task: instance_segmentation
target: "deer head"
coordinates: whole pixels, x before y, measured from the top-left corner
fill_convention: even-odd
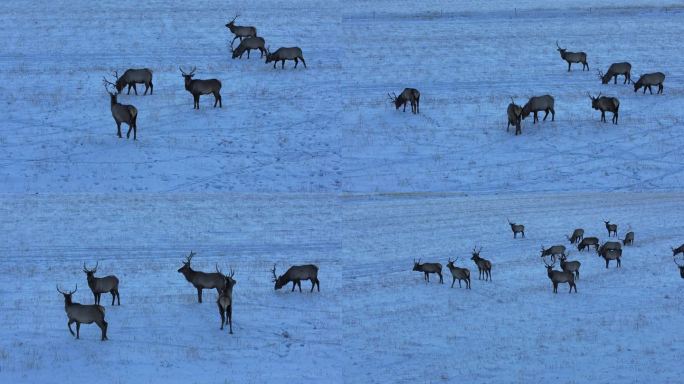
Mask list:
[[[178,270],[179,273],[182,273],[191,269],[191,261],[195,254],[192,250],[189,254],[184,261],[182,259],[183,266],[180,268]]]
[[[99,265],[99,260],[96,264],[96,267],[92,269],[88,269],[86,266],[85,261],[83,264],[83,272],[86,273],[88,278],[94,277],[94,273],[96,273]]]

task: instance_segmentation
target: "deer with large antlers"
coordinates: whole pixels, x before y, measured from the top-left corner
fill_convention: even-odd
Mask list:
[[[217,300],[217,304],[221,318],[221,331],[226,323],[226,318],[228,319],[227,323],[229,326],[229,333],[233,335],[232,326],[232,294],[233,288],[236,282],[233,278],[235,273],[231,267],[230,269],[230,273],[226,275],[221,272],[217,263],[216,267],[216,271],[224,277],[225,284]]]
[[[199,103],[201,95],[213,94],[215,98],[214,109],[218,105],[222,108],[222,99],[220,93],[222,85],[220,81],[216,79],[192,79],[196,70],[195,66],[188,74],[179,67],[180,70],[184,79],[185,89],[193,95],[194,102],[193,109],[199,109]]]
[[[598,70],[599,77],[604,85],[608,83],[612,77],[614,80],[614,84],[617,84],[617,75],[624,75],[625,78],[623,84],[631,83],[631,64],[628,62],[612,63],[608,70],[605,74]]]
[[[606,123],[605,112],[607,111],[613,113],[612,122],[617,125],[618,123],[618,118],[620,102],[616,97],[601,96],[601,93],[596,97],[591,96],[591,94],[587,93],[591,100],[591,104],[593,109],[601,111],[601,121]]]
[[[121,124],[126,123],[129,127],[127,134],[127,140],[130,136],[132,130],[134,134],[134,140],[137,140],[137,120],[138,112],[137,108],[132,105],[127,105],[118,103],[117,98],[117,92],[109,89],[110,85],[116,88],[116,84],[107,80],[104,76],[103,78],[104,86],[107,92],[110,96],[110,105],[111,113],[117,125],[117,136],[122,139],[121,128]],[[118,82],[118,74],[115,72],[114,74]]]
[[[510,226],[514,236],[514,238],[516,238],[518,233],[522,233],[521,234],[524,239],[525,235],[525,229],[524,225],[515,223],[510,221],[508,218],[507,220]]]
[[[225,276],[220,273],[207,273],[193,270],[191,267],[191,261],[195,254],[192,250],[188,256],[187,256],[185,261],[182,261],[183,265],[182,267],[178,269],[178,272],[183,274],[187,281],[191,283],[197,290],[198,303],[202,303],[202,293],[203,289],[216,289],[219,296],[225,285]]]
[[[471,260],[474,261],[478,268],[479,274],[478,278],[479,280],[483,278],[486,282],[487,280],[491,281],[491,273],[492,263],[488,260],[480,257],[480,253],[482,249],[482,246],[478,251],[476,246],[472,251],[472,255]]]
[[[256,37],[257,35],[257,31],[255,27],[251,26],[241,26],[235,25],[235,20],[241,15],[236,14],[234,18],[225,25],[235,36],[231,43],[236,39],[238,39],[242,42],[243,38]]]
[[[541,247],[541,257],[550,256],[563,256],[565,255],[566,247],[563,245],[555,245],[548,248],[544,248],[543,244]]]
[[[564,271],[552,270],[555,265],[555,257],[551,256],[552,264],[547,263],[546,258],[542,258],[547,270],[547,274],[548,278],[552,281],[553,287],[553,293],[557,294],[557,288],[560,283],[568,283],[570,287],[569,293],[572,293],[572,289],[574,288],[576,294],[577,291],[574,274],[568,271]]]
[[[424,273],[424,280],[429,284],[429,274],[436,273],[439,277],[439,283],[443,283],[442,269],[442,265],[439,263],[422,263],[421,265],[420,258],[417,262],[414,258],[414,266],[412,270],[422,272]]]
[[[273,281],[275,284],[275,290],[279,290],[288,283],[292,282],[292,290],[293,292],[298,285],[300,292],[302,292],[301,283],[302,280],[309,280],[312,282],[311,293],[316,286],[320,293],[320,283],[317,276],[318,272],[318,267],[312,264],[293,266],[288,269],[283,275],[277,276],[276,273],[276,265],[274,264],[272,271],[273,277]]]
[[[117,304],[120,305],[120,297],[118,288],[119,286],[119,280],[116,276],[112,275],[100,278],[94,277],[95,274],[99,265],[99,262],[96,263],[96,267],[92,269],[87,269],[85,262],[83,264],[83,272],[86,273],[88,285],[93,293],[95,304],[100,304],[100,298],[102,293],[111,293],[112,297],[112,306],[117,298]]]
[[[466,289],[471,289],[470,277],[470,273],[469,269],[465,268],[460,268],[455,266],[455,262],[459,260],[458,256],[453,262],[450,257],[447,265],[452,275],[452,281],[451,288],[453,288],[455,281],[458,280],[459,284],[459,288],[461,288],[461,280],[465,281],[466,285]]]
[[[413,88],[405,88],[398,97],[394,92],[391,96],[388,92],[389,101],[394,104],[397,111],[402,105],[405,113],[407,103],[410,103],[412,114],[419,114],[420,93],[417,89]]]
[[[556,40],[557,49],[560,54],[561,58],[568,63],[568,73],[571,69],[571,63],[582,63],[583,67],[582,68],[583,72],[586,66],[587,71],[589,68],[587,61],[587,56],[585,52],[568,52],[566,48],[561,48]]]
[[[68,319],[68,326],[70,333],[78,339],[80,338],[80,324],[87,324],[96,323],[101,330],[101,341],[107,340],[107,332],[108,324],[105,320],[105,308],[99,305],[83,305],[79,303],[73,303],[72,296],[77,290],[77,284],[75,290],[67,292],[62,291],[58,286],[56,287],[58,292],[64,296],[65,304],[65,309]],[[71,327],[72,323],[76,323],[76,332],[75,335]]]

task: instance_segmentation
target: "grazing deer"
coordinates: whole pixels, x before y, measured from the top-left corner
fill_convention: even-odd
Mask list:
[[[67,292],[62,291],[58,286],[56,287],[58,292],[64,296],[65,304],[65,309],[68,319],[68,326],[70,333],[78,339],[80,338],[80,324],[90,324],[94,322],[101,330],[101,341],[108,340],[106,333],[107,332],[108,324],[105,320],[105,308],[99,305],[84,305],[72,302],[72,296],[77,290],[77,284],[75,290]],[[76,322],[76,334],[72,331],[71,324]]]
[[[256,49],[260,51],[261,55],[260,57],[267,53],[265,46],[265,40],[261,37],[248,37],[240,42],[240,43],[236,49],[233,49],[233,46],[231,42],[231,50],[233,59],[237,58],[241,58],[245,51],[247,52],[248,56],[247,58],[249,59],[251,50]]]
[[[663,83],[666,75],[661,72],[655,72],[657,73],[652,73],[641,75],[637,82],[634,85],[634,90],[635,94],[641,87],[644,87],[643,93],[645,94],[647,88],[652,95],[651,85],[658,85],[658,89],[657,94],[663,93],[664,88]]]
[[[507,220],[510,226],[514,236],[514,238],[517,238],[517,234],[521,232],[523,239],[525,236],[525,229],[524,225],[520,224],[518,224],[511,222],[507,217]]]
[[[673,257],[677,256],[679,254],[683,254],[684,256],[684,244],[683,244],[676,248],[672,247],[671,248],[671,249],[673,253]]]
[[[634,232],[632,231],[626,233],[625,237],[622,241],[624,246],[632,246],[634,241]]]
[[[557,290],[559,283],[568,283],[570,287],[569,293],[572,293],[572,289],[574,288],[576,294],[577,291],[574,274],[568,271],[564,271],[552,270],[555,265],[555,259],[553,256],[551,265],[547,263],[545,257],[543,260],[547,270],[547,275],[552,282],[553,286],[553,293],[557,294]]]
[[[616,238],[617,236],[617,229],[618,225],[616,224],[610,224],[610,220],[608,221],[604,220],[605,226],[608,232],[610,238],[611,234],[612,232]]]
[[[600,256],[604,258],[606,264],[606,268],[609,268],[609,261],[614,260],[616,260],[617,264],[617,267],[620,268],[621,267],[621,263],[622,249],[604,249],[600,252]]]
[[[216,267],[216,271],[224,276],[225,282],[224,287],[221,291],[217,300],[217,304],[221,318],[221,331],[226,323],[226,316],[228,320],[227,324],[229,325],[229,333],[233,335],[232,326],[232,294],[233,288],[236,282],[233,278],[234,272],[232,268],[230,270],[230,274],[224,275],[219,269],[217,264]]]
[[[673,257],[673,260],[678,267],[680,272],[680,276],[683,280],[684,278],[684,263],[680,263],[676,257]]]
[[[146,95],[149,88],[151,96],[153,94],[152,71],[146,68],[142,69],[127,69],[122,76],[118,77],[115,71],[116,81],[115,86],[119,94],[122,92],[123,88],[127,86],[128,90],[127,94],[129,94],[132,87],[137,96],[136,84],[141,83],[145,85],[145,90],[144,95]]]
[[[584,231],[582,228],[578,228],[573,231],[573,232],[571,236],[566,236],[566,237],[571,244],[576,244],[580,242],[583,239],[584,235]]]
[[[389,101],[394,104],[397,111],[402,105],[404,113],[405,111],[407,103],[410,103],[412,114],[419,114],[419,107],[420,93],[417,89],[413,88],[405,88],[398,97],[394,92],[391,96],[388,92]]]
[[[137,140],[137,117],[138,113],[137,108],[132,105],[127,105],[118,103],[117,98],[117,93],[110,91],[109,86],[114,84],[103,77],[105,89],[110,96],[110,105],[111,113],[117,125],[117,136],[122,139],[121,128],[121,123],[125,123],[130,126],[127,135],[127,140],[130,136],[131,130],[134,132],[134,140]]]
[[[202,303],[202,289],[216,289],[218,294],[220,294],[225,285],[225,277],[220,273],[207,273],[193,270],[191,267],[191,261],[195,254],[192,250],[184,262],[182,260],[183,266],[177,270],[178,272],[183,274],[187,281],[189,282],[197,289],[198,303]]]
[[[284,69],[284,65],[286,60],[294,60],[295,64],[294,68],[296,68],[299,60],[301,60],[305,68],[307,68],[306,63],[303,56],[302,50],[298,47],[281,47],[272,53],[267,48],[266,59],[266,63],[274,62],[273,68],[275,69],[278,61],[281,61],[281,69]]]
[[[93,293],[95,304],[100,304],[101,293],[109,292],[112,296],[112,306],[117,298],[117,304],[120,305],[120,297],[118,288],[119,284],[119,280],[116,276],[112,275],[100,278],[93,277],[99,265],[99,261],[94,269],[88,269],[84,261],[83,268],[83,272],[86,273],[88,285]]]
[[[631,64],[627,62],[612,63],[607,71],[604,75],[599,69],[599,77],[603,84],[608,84],[611,78],[614,78],[614,84],[617,84],[617,75],[624,75],[625,78],[623,84],[631,83]]]
[[[554,245],[547,249],[546,250],[542,244],[541,249],[541,256],[542,258],[546,256],[565,256],[566,247],[562,245]]]
[[[611,250],[615,250],[622,249],[622,244],[619,242],[608,241],[603,244],[600,247],[598,251],[598,256],[600,256],[605,252],[603,251]]]
[[[479,280],[483,278],[486,282],[488,278],[491,282],[491,273],[492,263],[488,260],[480,257],[480,253],[482,249],[482,247],[477,251],[475,246],[472,251],[472,256],[470,259],[474,261],[478,268],[479,274],[478,278]]]
[[[552,115],[552,122],[555,118],[554,102],[555,104],[554,98],[549,95],[543,95],[539,96],[531,97],[528,101],[523,107],[521,117],[523,119],[527,118],[532,111],[534,114],[533,124],[536,124],[538,121],[538,111],[545,111],[545,115],[543,119],[545,121],[550,111]]]
[[[562,255],[561,257],[560,255],[560,265],[562,270],[566,272],[569,272],[574,273],[576,281],[577,280],[579,279],[579,271],[581,264],[579,261],[567,261],[567,257],[566,255]]]
[[[612,122],[617,125],[618,121],[619,108],[620,104],[619,99],[613,97],[601,96],[601,92],[596,98],[588,94],[591,100],[591,104],[593,109],[601,111],[601,121],[606,123],[605,112],[607,111],[613,113]]]
[[[279,290],[288,283],[292,282],[292,291],[295,291],[295,286],[299,287],[300,292],[302,292],[301,284],[301,280],[309,280],[312,282],[311,293],[316,286],[320,293],[320,283],[317,277],[318,271],[318,267],[312,264],[295,266],[290,267],[283,275],[276,276],[276,266],[275,263],[272,270],[273,280],[275,284],[275,290]]]
[[[471,289],[470,278],[470,273],[469,269],[456,267],[454,263],[458,261],[458,257],[456,260],[449,259],[447,266],[452,274],[452,283],[451,288],[453,288],[455,281],[458,280],[459,284],[459,288],[461,288],[461,280],[465,281],[466,285],[466,289]]]
[[[193,109],[199,109],[199,101],[201,95],[213,94],[215,98],[214,109],[218,103],[220,109],[222,106],[222,99],[220,93],[222,85],[220,81],[216,79],[192,79],[196,70],[194,66],[190,73],[186,73],[179,67],[180,70],[184,79],[185,87],[186,90],[193,95],[194,101]]]
[[[511,102],[507,108],[507,115],[508,119],[507,132],[509,132],[510,125],[512,125],[516,128],[515,135],[522,134],[521,127],[521,122],[522,106],[516,104],[513,98],[511,96]]]
[[[416,262],[414,258],[414,264],[413,271],[418,271],[424,273],[424,280],[429,283],[429,274],[434,273],[438,274],[440,283],[443,283],[442,269],[442,265],[439,263],[420,263],[420,259]]]
[[[599,242],[598,238],[594,237],[584,237],[580,242],[577,247],[578,247],[578,251],[582,252],[584,249],[592,246],[594,247],[596,252],[598,253],[599,249]]]
[[[587,62],[587,56],[585,52],[568,52],[567,49],[561,48],[556,40],[557,49],[560,54],[561,58],[568,63],[568,73],[571,69],[571,63],[582,63],[582,70],[584,70],[585,66],[588,72],[589,68]]]
[[[234,23],[237,18],[240,14],[236,14],[234,18],[225,25],[235,36],[231,43],[231,45],[234,40],[239,38],[240,42],[244,38],[253,37],[257,37],[257,31],[255,27],[251,26],[238,26]]]

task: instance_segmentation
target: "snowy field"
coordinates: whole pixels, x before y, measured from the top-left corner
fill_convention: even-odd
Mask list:
[[[1,3],[0,100],[5,115],[0,128],[0,238],[4,253],[0,265],[0,382],[83,383],[99,382],[242,383],[283,382],[349,383],[528,382],[586,383],[629,382],[678,383],[684,342],[684,288],[669,249],[684,242],[684,143],[684,64],[680,38],[684,31],[684,3],[631,0],[624,1],[506,2],[315,1],[175,2],[163,1],[43,2],[10,0]],[[538,254],[540,245],[562,244],[575,227],[607,241],[603,218],[618,223],[621,239],[629,226],[636,234],[636,245],[625,250],[622,269],[609,268],[593,253],[571,253],[582,265],[577,295],[561,285],[556,296]],[[81,264],[99,262],[98,275],[116,274],[121,280],[121,307],[109,307],[110,296],[104,295],[109,341],[100,343],[98,327],[84,324],[79,342],[68,333],[62,298],[54,284],[70,289],[78,282],[77,302],[93,303]],[[118,138],[101,77],[131,67],[150,67],[154,72],[154,96],[118,96],[139,109],[138,142]],[[228,20],[239,11],[238,25],[255,25],[270,47],[301,46],[309,68],[272,69],[253,52],[251,59],[230,60]],[[204,291],[205,302],[198,305],[194,288],[177,271],[190,249],[198,253],[192,265],[199,270],[236,269],[234,336],[220,330],[215,291]],[[601,85],[595,72],[621,60],[632,62],[632,76],[662,70],[666,75],[664,95],[635,94],[631,85]],[[556,122],[524,120],[522,137],[506,131],[505,109],[512,96],[522,105],[528,97],[548,93],[556,98]],[[455,256],[472,271],[472,290],[453,288],[445,266],[445,284],[425,284],[421,274],[411,271],[413,258],[445,263]],[[291,264],[318,263],[321,292],[273,291],[270,270],[275,262],[280,274]],[[202,96],[200,111],[192,110],[192,96],[184,90],[178,66],[197,67],[197,77],[222,80],[223,109],[212,108],[213,96]],[[585,93],[620,97],[620,125],[600,122]],[[421,115],[400,112],[388,103],[386,94],[409,86],[421,89]],[[554,41],[571,50],[588,52],[590,71],[567,72]],[[479,281],[469,252],[476,244],[493,263],[492,282]],[[526,224],[526,239],[513,239],[506,218]]]

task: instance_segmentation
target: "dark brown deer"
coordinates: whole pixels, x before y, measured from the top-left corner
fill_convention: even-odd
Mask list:
[[[191,261],[195,254],[192,250],[184,262],[182,260],[183,266],[177,270],[178,272],[183,274],[187,281],[191,283],[197,290],[198,302],[202,304],[202,289],[216,289],[218,294],[220,294],[225,285],[225,277],[220,273],[207,273],[193,270],[191,267]]]
[[[555,111],[554,109],[555,101],[553,97],[549,95],[543,95],[539,96],[531,97],[528,101],[523,107],[521,117],[523,119],[527,118],[530,114],[530,113],[534,113],[533,124],[536,124],[538,121],[538,111],[545,111],[545,115],[543,119],[545,121],[550,111],[552,115],[552,122],[555,118]]]
[[[616,238],[617,236],[617,231],[618,225],[616,224],[610,224],[610,220],[608,221],[604,220],[605,225],[609,235],[610,238],[611,234],[612,233]]]
[[[461,280],[465,281],[466,285],[466,289],[471,289],[470,278],[470,273],[469,269],[456,267],[454,263],[458,261],[458,257],[456,260],[449,259],[447,266],[452,274],[452,281],[451,288],[453,288],[455,281],[458,280],[459,284],[459,288],[461,288]]]
[[[634,90],[635,94],[642,86],[644,88],[643,93],[645,94],[647,88],[652,95],[651,86],[656,85],[658,86],[657,94],[663,93],[664,88],[663,83],[666,75],[661,72],[655,72],[657,73],[652,73],[641,75],[637,82],[634,85]]]
[[[612,77],[614,80],[614,84],[617,84],[617,75],[624,75],[625,78],[623,84],[631,83],[631,64],[627,62],[622,62],[620,63],[615,63],[611,64],[607,72],[604,75],[599,69],[599,77],[601,78],[602,84],[608,84],[608,83]]]
[[[132,130],[134,134],[134,140],[137,140],[137,120],[138,112],[137,108],[132,105],[127,105],[118,103],[117,98],[117,93],[109,90],[108,86],[114,84],[103,77],[105,89],[110,96],[110,105],[111,113],[117,125],[117,136],[122,139],[121,128],[121,124],[125,123],[130,126],[127,135],[127,140],[130,136]]]
[[[225,25],[235,36],[231,43],[236,39],[242,40],[244,38],[253,37],[257,37],[257,31],[255,27],[251,26],[239,26],[235,25],[235,20],[240,16],[237,13],[234,18]]]
[[[671,248],[671,249],[673,253],[673,257],[678,256],[676,255],[680,254],[684,255],[684,244],[683,244],[676,248],[672,247]]]
[[[186,73],[179,67],[180,70],[184,79],[185,87],[186,90],[193,95],[194,103],[193,109],[199,109],[199,101],[201,95],[213,94],[215,98],[214,109],[218,105],[222,108],[222,99],[220,93],[222,85],[220,81],[216,79],[192,79],[196,70],[194,66],[190,73]]]
[[[258,49],[262,55],[260,57],[267,53],[265,46],[265,40],[260,37],[248,37],[240,42],[240,43],[236,49],[233,49],[233,46],[231,42],[232,59],[241,58],[245,51],[247,52],[247,58],[249,59],[251,50]]]
[[[128,86],[128,90],[127,94],[129,94],[132,87],[137,96],[136,84],[140,83],[145,85],[145,90],[144,95],[146,95],[149,89],[151,95],[153,94],[152,71],[146,67],[141,69],[127,69],[122,76],[116,78],[116,85],[117,93],[121,93],[124,87]]]
[[[543,260],[547,270],[547,275],[552,282],[553,286],[553,293],[557,293],[557,288],[560,283],[568,283],[570,287],[569,293],[572,293],[572,289],[574,288],[577,294],[577,290],[575,282],[574,274],[570,272],[554,270],[552,269],[555,265],[555,259],[553,256],[551,265],[547,263],[545,257]]]
[[[542,245],[541,248],[541,257],[550,256],[563,256],[565,255],[566,247],[562,245],[554,245],[547,249]]]
[[[585,52],[568,52],[567,49],[561,48],[556,40],[557,49],[560,54],[561,58],[568,63],[568,73],[571,69],[571,63],[582,63],[583,66],[582,69],[584,72],[585,66],[588,72],[589,68],[587,61],[587,56]]]
[[[517,234],[520,233],[524,239],[525,235],[525,229],[524,225],[520,224],[518,224],[511,222],[507,217],[507,220],[510,226],[514,236],[514,238],[517,238]]]
[[[579,271],[581,264],[581,262],[577,261],[567,261],[567,257],[566,255],[562,255],[561,257],[560,255],[560,265],[562,270],[566,272],[569,272],[574,273],[576,281],[577,280],[578,280],[580,275]]]
[[[389,101],[394,104],[397,111],[402,105],[405,113],[407,103],[410,103],[412,114],[419,114],[419,107],[420,93],[417,89],[413,88],[405,88],[398,97],[394,92],[391,96],[388,92]]]
[[[632,246],[634,242],[634,232],[632,231],[626,233],[625,237],[622,241],[624,246]]]
[[[582,228],[578,228],[573,231],[573,232],[571,236],[566,236],[566,237],[571,244],[576,244],[580,242],[583,239],[584,235],[584,231]]]
[[[418,271],[424,273],[424,280],[429,283],[429,274],[434,273],[438,274],[439,278],[439,283],[443,283],[442,269],[442,265],[439,263],[420,263],[420,259],[416,262],[414,258],[414,264],[413,271]]]
[[[609,261],[614,260],[616,260],[617,264],[617,267],[620,268],[621,267],[621,263],[622,249],[602,249],[604,250],[600,251],[600,256],[604,258],[606,264],[606,268],[609,268]]]
[[[105,308],[99,305],[84,305],[72,302],[72,296],[77,290],[77,284],[75,290],[67,292],[62,291],[58,286],[56,287],[58,292],[64,296],[65,305],[65,309],[68,319],[68,326],[70,333],[78,339],[80,338],[80,324],[90,324],[94,322],[101,330],[101,341],[108,340],[107,333],[108,324],[105,320]],[[76,332],[75,335],[71,327],[71,323],[76,323]]]
[[[84,261],[83,268],[83,272],[86,273],[88,285],[93,293],[95,304],[100,304],[101,293],[109,292],[112,296],[112,306],[117,298],[117,304],[120,305],[120,297],[118,288],[119,286],[119,280],[116,276],[112,275],[100,278],[94,277],[94,275],[97,271],[100,262],[96,263],[96,267],[92,269],[87,268]]]
[[[521,119],[522,110],[522,106],[516,104],[511,96],[511,102],[507,108],[507,115],[508,119],[507,132],[509,132],[510,125],[512,125],[516,128],[515,135],[522,134],[521,128],[521,124],[522,118]]]
[[[577,247],[578,247],[578,251],[582,252],[584,249],[592,246],[594,247],[596,252],[598,253],[599,247],[599,242],[598,238],[594,237],[584,237],[580,242]]]
[[[684,278],[684,259],[680,258],[673,257],[673,260],[678,267],[680,272],[680,276],[683,280]],[[677,260],[682,260],[682,262],[681,263]]]
[[[622,249],[622,246],[620,242],[614,241],[608,241],[603,244],[599,247],[598,254],[599,258],[606,250],[613,250]]]
[[[298,285],[300,292],[302,292],[301,283],[302,280],[309,280],[312,282],[311,293],[316,286],[320,293],[320,283],[317,276],[318,272],[318,267],[312,264],[304,265],[292,266],[282,275],[276,277],[276,266],[275,263],[272,270],[273,280],[275,284],[275,290],[279,290],[288,283],[292,282],[292,290],[293,292]]]
[[[478,251],[475,246],[472,251],[472,255],[471,260],[474,261],[478,268],[479,274],[478,278],[479,280],[483,278],[486,282],[487,280],[491,281],[491,273],[492,263],[488,260],[480,257],[480,253],[482,249],[482,246]]]
[[[232,268],[230,268],[230,274],[224,275],[219,269],[217,264],[216,267],[216,271],[224,276],[225,283],[217,300],[217,304],[221,318],[221,330],[223,330],[226,323],[226,318],[228,319],[227,323],[229,326],[229,333],[233,335],[232,326],[232,294],[233,288],[236,282],[233,278],[234,276],[234,272]]]
[[[274,62],[273,68],[275,69],[278,61],[281,61],[281,69],[284,69],[284,65],[286,60],[294,60],[295,64],[294,68],[296,68],[299,60],[301,60],[305,68],[307,68],[306,63],[303,56],[302,50],[298,47],[281,47],[272,53],[267,49],[266,59],[266,63]]]
[[[612,122],[617,125],[618,123],[619,108],[620,104],[619,99],[613,97],[601,96],[601,92],[596,98],[588,94],[591,100],[591,104],[593,109],[601,111],[601,122],[606,122],[605,113],[607,111],[613,113]]]

